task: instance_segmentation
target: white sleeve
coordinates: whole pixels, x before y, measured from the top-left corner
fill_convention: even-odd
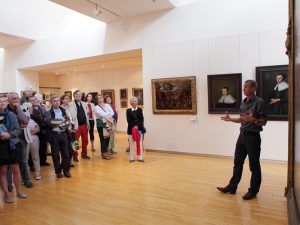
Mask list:
[[[112,108],[109,104],[106,104],[106,108],[108,113],[108,116],[112,117],[114,114],[114,112]]]
[[[95,108],[95,112],[97,120],[98,119],[100,119],[109,115],[109,112],[105,112],[101,107],[97,105]]]

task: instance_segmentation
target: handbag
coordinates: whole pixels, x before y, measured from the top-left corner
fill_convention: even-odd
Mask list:
[[[72,149],[74,152],[80,150],[82,146],[82,142],[81,144],[80,140],[75,140],[71,142]]]

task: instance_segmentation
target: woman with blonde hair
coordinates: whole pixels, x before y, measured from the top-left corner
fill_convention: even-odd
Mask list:
[[[137,107],[138,103],[138,99],[137,97],[133,97],[130,99],[130,103],[132,107],[127,109],[126,114],[127,121],[128,123],[127,134],[129,135],[130,155],[130,162],[134,162],[135,158],[135,150],[137,153],[139,162],[144,162],[143,155],[143,136],[146,131],[144,125],[144,121],[143,112],[141,108]]]

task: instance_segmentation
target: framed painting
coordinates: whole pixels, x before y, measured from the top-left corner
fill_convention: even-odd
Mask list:
[[[89,92],[86,96],[87,99],[87,96],[90,94],[92,97],[92,103],[97,104],[96,101],[97,103],[96,97],[98,93],[99,92]],[[86,100],[85,98],[85,102]]]
[[[242,97],[242,89],[241,91],[242,83],[242,73],[235,73],[233,74],[225,74],[209,75],[207,76],[208,88],[208,114],[223,114],[226,112],[234,114],[238,114]]]
[[[115,105],[115,93],[114,89],[109,89],[105,90],[101,90],[101,94],[105,99],[105,96],[110,96],[110,97],[112,100],[112,105]]]
[[[158,79],[151,79],[152,89],[152,105],[154,114],[197,114],[196,84],[196,76],[189,76],[185,77],[166,78]]]
[[[73,98],[72,91],[65,91],[64,94],[68,96],[70,100],[71,102],[72,100],[72,96]]]
[[[268,106],[268,120],[287,121],[288,119],[288,87],[289,89],[288,80],[288,65],[277,65],[275,66],[270,66],[256,67],[257,94],[257,96],[261,98],[267,102]]]
[[[120,99],[123,100],[127,100],[128,98],[128,89],[126,88],[122,88],[124,89],[120,89]]]
[[[126,100],[121,100],[120,103],[121,108],[128,108],[128,101]]]
[[[132,96],[133,96],[137,97],[138,101],[138,105],[139,107],[143,107],[144,103],[143,98],[143,88],[132,88]]]

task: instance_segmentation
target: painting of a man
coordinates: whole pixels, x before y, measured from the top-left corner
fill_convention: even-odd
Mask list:
[[[216,108],[235,108],[236,106],[236,99],[232,96],[230,92],[230,88],[226,86],[222,88],[222,94],[218,101],[216,105]]]

